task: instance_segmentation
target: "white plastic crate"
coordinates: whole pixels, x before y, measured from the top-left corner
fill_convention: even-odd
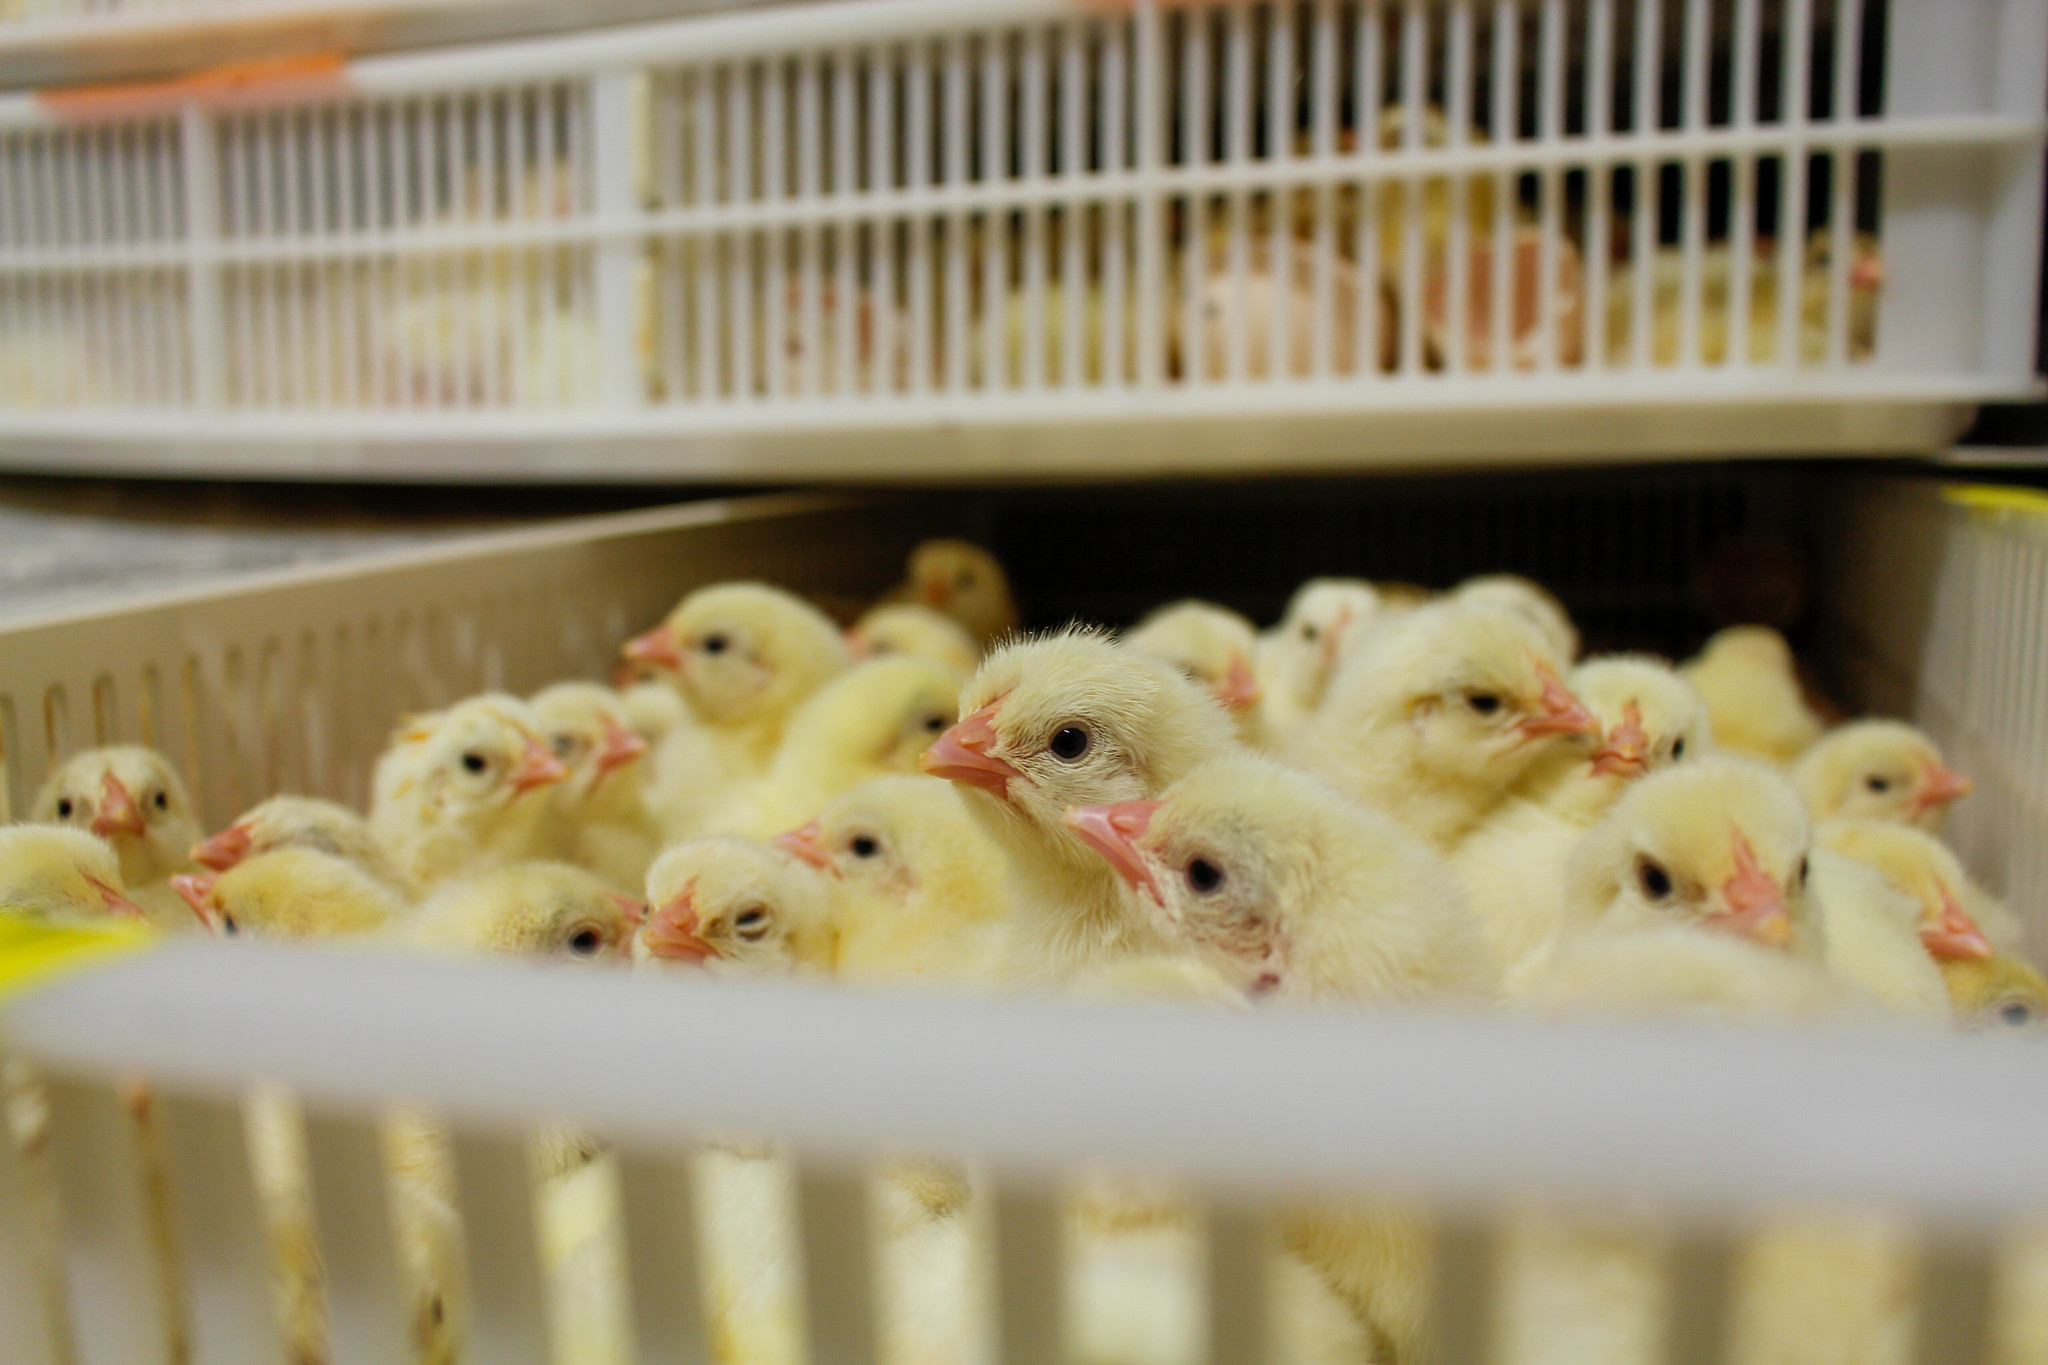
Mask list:
[[[1059,1359],[1058,1180],[1086,1163],[1173,1174],[1210,1208],[1205,1302],[1216,1362],[1263,1359],[1262,1219],[1280,1197],[1345,1190],[1419,1197],[1439,1213],[1435,1357],[1451,1365],[1484,1361],[1496,1278],[1490,1234],[1517,1198],[1661,1215],[1673,1230],[1670,1362],[1717,1362],[1730,1336],[1731,1257],[1754,1217],[1793,1205],[1881,1209],[1911,1219],[1919,1261],[1916,1364],[1965,1365],[1995,1357],[2004,1237],[2048,1202],[2038,1142],[2048,1111],[2039,1043],[1883,1034],[1777,1036],[1651,1028],[1532,1028],[1489,1019],[1243,1017],[730,985],[189,942],[62,981],[0,1009],[5,1044],[51,1077],[50,1164],[58,1177],[69,1315],[50,1332],[28,1228],[36,1177],[0,1142],[0,1358],[27,1365],[166,1361],[152,1215],[119,1087],[139,1074],[158,1087],[192,1361],[229,1365],[278,1358],[236,1098],[261,1079],[305,1096],[336,1361],[407,1361],[372,1123],[395,1098],[426,1103],[453,1118],[471,1251],[478,1362],[547,1360],[527,1169],[517,1135],[567,1117],[620,1144],[638,1361],[707,1360],[693,1277],[685,1155],[711,1133],[775,1133],[797,1154],[808,1326],[820,1365],[878,1359],[861,1164],[904,1149],[968,1154],[992,1172],[1000,1361]],[[138,737],[164,746],[187,770],[212,821],[280,785],[354,798],[392,712],[493,684],[517,689],[607,665],[615,639],[692,585],[729,574],[760,573],[851,606],[887,580],[937,507],[779,498],[599,518],[13,627],[0,634],[0,732],[15,809],[53,759],[81,743]],[[1639,487],[1645,535],[1684,537],[1687,505],[1754,503],[1742,525],[1817,514],[1825,538],[1816,609],[1838,673],[1859,695],[1927,722],[1983,784],[1958,815],[1974,871],[2023,910],[2037,944],[2047,926],[2037,873],[2046,795],[2040,606],[2048,585],[2048,509],[1970,507],[1930,483],[1878,481],[1732,486],[1695,473]],[[1581,552],[1591,582],[1635,572],[1638,552],[1618,536]],[[1527,523],[1487,552],[1512,556],[1549,532]],[[1473,527],[1492,521],[1477,485],[1465,489]]]
[[[275,77],[10,96],[0,106],[0,459],[15,466],[456,476],[788,478],[1089,473],[1716,452],[1933,450],[1954,435],[1978,401],[2032,396],[2048,6],[2043,0],[1348,0],[1085,7],[1063,0],[844,0],[756,9],[557,38],[293,67]]]

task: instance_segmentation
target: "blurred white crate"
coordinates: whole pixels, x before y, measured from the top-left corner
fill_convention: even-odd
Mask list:
[[[2048,0],[1324,0],[1082,6],[1067,0],[844,0],[748,10],[552,38],[0,100],[0,461],[19,467],[444,476],[806,478],[1118,473],[1666,454],[1934,450],[1980,401],[2033,396]]]
[[[1259,1359],[1261,1211],[1303,1191],[1393,1192],[1429,1201],[1441,1215],[1436,1358],[1449,1365],[1486,1361],[1493,1226],[1522,1195],[1662,1212],[1677,1230],[1671,1362],[1716,1362],[1728,1334],[1728,1259],[1754,1217],[1790,1204],[1883,1209],[1912,1219],[1920,1234],[1918,1365],[1989,1362],[1999,1237],[2048,1204],[2038,1138],[2048,1120],[2048,1060],[2037,1044],[1885,1034],[1777,1036],[1664,1027],[1535,1029],[1488,1019],[1201,1015],[706,983],[189,942],[52,985],[0,1009],[0,1036],[52,1080],[48,1160],[59,1176],[68,1314],[50,1331],[31,1232],[36,1175],[0,1142],[0,1360],[125,1365],[174,1358],[161,1348],[135,1142],[114,1101],[123,1078],[146,1074],[160,1092],[195,1363],[234,1365],[277,1358],[234,1098],[259,1079],[290,1084],[308,1103],[338,1361],[402,1361],[370,1122],[394,1097],[430,1103],[458,1125],[471,1235],[496,1238],[477,1262],[477,1302],[516,1305],[537,1276],[526,1189],[503,1138],[566,1117],[613,1137],[625,1152],[639,1361],[706,1360],[691,1275],[681,1162],[708,1133],[776,1133],[801,1163],[811,1329],[820,1365],[875,1360],[871,1273],[849,1170],[902,1149],[970,1154],[995,1174],[1001,1361],[1058,1359],[1046,1238],[1058,1176],[1091,1161],[1178,1175],[1210,1208],[1209,1319],[1221,1362]],[[521,690],[566,673],[601,673],[617,640],[693,584],[733,574],[763,575],[853,606],[894,575],[906,545],[948,508],[894,502],[783,498],[593,518],[8,627],[0,637],[0,741],[14,810],[57,755],[89,742],[138,737],[165,747],[187,771],[214,822],[280,785],[354,799],[393,714],[491,684]],[[1857,701],[1916,713],[1984,784],[1959,813],[1958,835],[1977,872],[2024,911],[2037,945],[2048,927],[2037,853],[2046,844],[2041,602],[2048,598],[2048,503],[2008,497],[1974,505],[1930,483],[1816,478],[1801,495],[1744,523],[1809,516],[1823,539],[1815,614]],[[1644,483],[1642,535],[1676,534],[1686,505],[1720,494]],[[543,1360],[531,1301],[498,1319],[500,1359]],[[1636,572],[1636,550],[1619,534],[1581,553],[1615,579]],[[1522,517],[1524,544],[1550,532]]]

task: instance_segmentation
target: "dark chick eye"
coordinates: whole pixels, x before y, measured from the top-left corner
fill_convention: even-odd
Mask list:
[[[1806,884],[1809,871],[1809,859],[1803,856],[1797,869],[1795,885],[1802,887]]]
[[[568,758],[574,749],[574,742],[571,736],[564,734],[558,734],[552,738],[551,745],[553,751],[558,758]]]
[[[236,920],[231,914],[223,913],[221,917],[221,923],[222,931],[225,936],[237,936],[240,931]]]
[[[1197,858],[1187,865],[1186,874],[1189,885],[1198,893],[1205,894],[1212,893],[1224,883],[1225,876],[1222,870],[1206,859]]]
[[[1301,631],[1303,638],[1310,642],[1314,642],[1318,639],[1320,631],[1313,623],[1302,625]]]
[[[472,774],[480,774],[487,770],[488,760],[480,753],[472,751],[463,754],[460,761],[464,770]]]
[[[167,792],[159,791],[153,796],[153,804],[156,809],[161,810],[167,810],[168,806]]]
[[[1051,753],[1064,762],[1073,762],[1082,757],[1090,748],[1090,736],[1087,730],[1076,726],[1066,726],[1056,732],[1048,746]]]
[[[936,715],[925,718],[924,729],[932,733],[940,733],[947,728],[948,723],[945,717]]]
[[[854,838],[849,845],[849,851],[857,858],[866,859],[874,857],[879,851],[879,845],[876,839],[870,836],[862,835]]]
[[[1473,693],[1467,695],[1466,701],[1472,710],[1482,715],[1491,715],[1499,711],[1502,705],[1502,700],[1498,695],[1490,693]]]
[[[728,649],[731,643],[729,637],[721,633],[705,636],[701,644],[702,651],[714,655],[723,653]]]
[[[1892,785],[1890,779],[1879,775],[1871,775],[1865,778],[1865,785],[1871,792],[1881,794],[1888,792]]]
[[[1675,760],[1682,758],[1685,751],[1686,744],[1684,738],[1680,738],[1674,741],[1671,752],[1671,757]]]
[[[586,957],[595,955],[603,945],[602,935],[594,928],[587,927],[578,930],[568,941],[568,947],[574,955]]]
[[[60,819],[68,819],[74,814],[74,804],[68,797],[57,802],[56,813]]]
[[[1644,894],[1654,900],[1661,900],[1671,896],[1673,884],[1669,873],[1656,862],[1645,859],[1638,866],[1638,880]]]
[[[764,909],[756,907],[741,912],[733,921],[735,931],[741,939],[748,941],[758,941],[766,935],[769,925],[769,917]]]
[[[2001,1023],[2014,1027],[2024,1027],[2032,1023],[2035,1017],[2032,1008],[2023,1001],[2011,1001],[2001,1006],[1998,1011],[1998,1017]]]

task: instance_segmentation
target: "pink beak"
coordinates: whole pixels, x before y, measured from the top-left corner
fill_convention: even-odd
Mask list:
[[[1137,842],[1145,834],[1160,803],[1156,801],[1133,801],[1109,805],[1095,805],[1070,808],[1062,819],[1081,840],[1102,857],[1133,891],[1147,895],[1157,904],[1163,905],[1163,896],[1150,868],[1137,847]]]
[[[107,909],[114,914],[145,922],[150,921],[147,912],[107,883],[87,874],[86,879],[100,895]]]
[[[1793,928],[1788,910],[1778,887],[1761,868],[1746,837],[1738,830],[1735,835],[1734,850],[1735,872],[1723,885],[1721,894],[1728,910],[1709,917],[1717,927],[1749,937],[1767,946],[1783,947],[1790,943]]]
[[[649,746],[643,736],[607,716],[603,722],[603,737],[594,759],[598,775],[603,776],[644,756]]]
[[[1941,891],[1942,913],[1934,925],[1923,927],[1920,934],[1921,940],[1929,953],[1938,960],[1983,960],[1993,956],[1993,949],[1981,931],[1950,891],[1945,886]]]
[[[992,703],[952,726],[919,757],[919,768],[927,774],[980,789],[1006,801],[1011,780],[1023,780],[1023,774],[1010,763],[986,752],[998,738],[991,720],[999,703]]]
[[[1936,761],[1926,769],[1923,784],[1915,795],[1915,814],[1937,808],[1969,794],[1974,788],[1970,779]]]
[[[836,877],[842,875],[820,840],[820,822],[815,819],[801,827],[775,836],[771,842],[812,867],[831,874]]]
[[[1868,254],[1859,254],[1850,262],[1849,279],[1852,286],[1859,289],[1875,289],[1881,286],[1884,280],[1884,268],[1881,258]]]
[[[1227,676],[1216,688],[1216,695],[1225,707],[1234,712],[1241,711],[1257,704],[1262,694],[1262,689],[1247,660],[1240,653],[1232,656]]]
[[[90,825],[90,832],[103,838],[124,834],[140,837],[147,835],[147,825],[141,810],[128,790],[112,773],[103,773],[101,805]]]
[[[526,735],[520,759],[510,772],[507,778],[515,794],[523,794],[532,790],[564,780],[569,776],[568,770],[552,752],[534,736]]]
[[[680,673],[685,665],[680,638],[672,625],[665,622],[659,626],[626,642],[621,651],[628,662],[648,665]]]
[[[934,608],[942,611],[951,605],[953,593],[951,584],[943,577],[927,577],[920,582],[920,594],[925,601]]]
[[[644,902],[618,892],[606,892],[606,897],[619,909],[626,919],[630,927],[637,929],[644,920],[647,908]]]
[[[1640,708],[1635,700],[1625,703],[1622,721],[1609,731],[1603,744],[1592,757],[1591,766],[1595,772],[1631,779],[1642,776],[1648,769],[1648,736],[1641,722]]]
[[[655,957],[666,960],[676,960],[699,964],[719,954],[714,946],[698,936],[699,921],[693,904],[694,890],[692,885],[655,910],[641,931],[644,942]]]
[[[170,883],[176,893],[187,903],[198,919],[215,932],[220,931],[218,913],[210,900],[218,878],[213,874],[177,874],[170,877]]]
[[[1547,666],[1539,666],[1542,683],[1538,709],[1520,723],[1521,730],[1529,737],[1576,734],[1602,734],[1598,721]]]
[[[190,853],[192,861],[218,872],[229,870],[247,857],[253,845],[253,837],[247,824],[238,824],[229,827],[194,846]]]

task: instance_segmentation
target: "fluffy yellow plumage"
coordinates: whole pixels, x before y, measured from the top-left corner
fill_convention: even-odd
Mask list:
[[[282,847],[248,857],[225,872],[175,875],[172,883],[197,917],[218,935],[292,939],[332,938],[372,933],[390,926],[406,913],[407,901],[392,886],[343,858],[308,847]]]
[[[190,868],[189,851],[201,834],[190,797],[174,766],[164,755],[143,746],[124,745],[82,750],[53,770],[32,802],[30,818],[37,823],[69,825],[105,840],[119,859],[122,879],[130,896],[166,927],[190,927],[167,880],[171,874]]]
[[[617,693],[594,683],[560,683],[536,693],[529,702],[541,736],[568,771],[568,778],[553,788],[556,823],[553,851],[566,860],[597,874],[616,889],[637,892],[660,845],[659,832],[647,800],[643,759],[649,744],[633,727]]]
[[[1804,700],[1790,647],[1776,631],[1764,626],[1739,626],[1723,630],[1709,640],[1702,652],[1680,670],[1706,700],[1717,743],[1738,753],[1778,764],[1791,764],[1820,737],[1823,725]]]
[[[837,945],[826,889],[818,873],[785,850],[737,836],[711,836],[667,849],[649,870],[646,887],[650,910],[630,949],[636,964],[704,969],[715,974],[750,975],[829,972]]]
[[[1909,723],[1887,720],[1863,720],[1838,726],[1821,737],[1797,761],[1790,774],[1816,821],[1842,817],[1908,824],[1933,833],[1939,830],[1949,803],[1971,791],[1968,780],[1947,767],[1934,741]]]
[[[5,912],[51,923],[90,922],[115,917],[144,921],[152,916],[127,897],[116,854],[104,841],[79,829],[54,825],[14,825],[0,828],[0,906]]]
[[[891,593],[891,599],[921,603],[956,620],[984,649],[1017,630],[1019,618],[1006,573],[994,555],[983,547],[960,539],[934,539],[920,543],[909,557],[905,581]]]
[[[222,873],[248,858],[284,848],[302,848],[333,855],[351,863],[410,900],[419,890],[375,839],[364,817],[332,801],[282,794],[265,800],[238,817],[231,825],[195,846],[190,853],[195,864]]]
[[[959,622],[933,608],[916,602],[881,603],[864,614],[849,633],[849,645],[856,657],[877,658],[893,655],[906,655],[934,660],[953,670],[963,682],[978,665],[982,652],[980,643]]]
[[[1370,582],[1358,579],[1320,578],[1303,583],[1290,600],[1280,622],[1259,638],[1254,663],[1261,687],[1266,745],[1283,751],[1292,733],[1319,707],[1344,649],[1374,624],[1382,609],[1378,592]]]
[[[1211,691],[1234,718],[1241,738],[1250,741],[1259,738],[1264,729],[1261,711],[1261,688],[1254,666],[1258,638],[1250,622],[1237,613],[1211,603],[1189,600],[1158,608],[1138,623],[1126,638],[1130,647],[1171,664]]]

